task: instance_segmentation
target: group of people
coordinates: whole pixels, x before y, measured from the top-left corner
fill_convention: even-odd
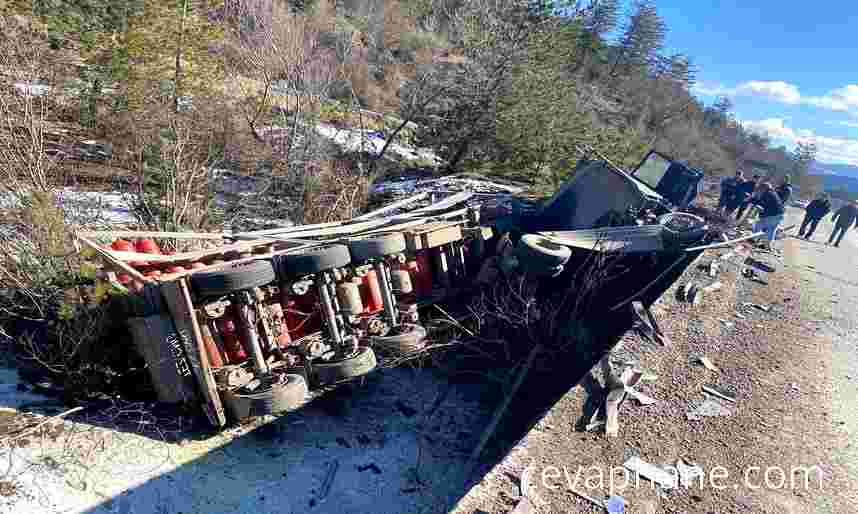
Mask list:
[[[830,245],[839,246],[847,230],[852,227],[858,228],[858,202],[852,200],[833,213],[831,220],[835,226],[826,244]],[[831,210],[831,202],[830,197],[826,192],[807,204],[805,217],[801,225],[798,236],[810,240],[819,223]]]
[[[754,175],[752,179],[746,179],[743,171],[739,168],[734,177],[722,179],[718,210],[719,215],[731,218],[734,214],[737,221],[741,220],[750,206],[755,205],[761,208],[760,216],[754,227],[754,232],[765,231],[767,244],[770,248],[778,228],[784,219],[785,209],[793,190],[789,176],[785,177],[779,186],[774,187],[771,182],[761,181],[760,175]],[[810,241],[820,222],[832,209],[831,199],[828,194],[822,194],[807,205],[806,214],[799,231],[798,236]],[[838,248],[848,228],[858,228],[858,202],[851,201],[836,211],[831,219],[835,226],[827,243]]]
[[[736,220],[741,220],[750,206],[755,205],[761,208],[760,217],[754,228],[755,232],[762,231],[766,233],[766,241],[769,247],[775,238],[778,227],[783,222],[786,205],[790,198],[793,190],[789,176],[785,177],[780,185],[776,189],[770,182],[762,181],[760,175],[754,175],[752,179],[746,179],[743,171],[739,168],[734,177],[725,178],[721,184],[721,194],[719,199],[718,210],[719,214],[730,218],[735,212]]]

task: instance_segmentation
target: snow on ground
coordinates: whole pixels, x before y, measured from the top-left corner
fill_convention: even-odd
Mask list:
[[[15,495],[0,498],[0,514],[42,513],[143,514],[169,512],[202,513],[227,512],[236,514],[294,512],[391,514],[447,511],[466,491],[470,482],[465,459],[487,422],[489,411],[477,401],[485,385],[452,384],[429,370],[392,369],[376,372],[350,393],[337,391],[300,410],[265,423],[234,428],[209,438],[187,436],[183,443],[168,443],[158,438],[101,427],[82,416],[66,422],[56,438],[33,438],[23,447],[0,452],[0,458],[10,466],[8,476],[15,489]]]
[[[378,131],[354,129],[349,128],[343,129],[325,124],[318,124],[315,128],[318,134],[334,142],[346,151],[351,152],[364,152],[374,155],[380,154],[386,142],[385,138]],[[435,166],[442,164],[441,159],[430,150],[413,148],[393,142],[388,146],[386,153],[396,156],[405,161],[423,161]]]

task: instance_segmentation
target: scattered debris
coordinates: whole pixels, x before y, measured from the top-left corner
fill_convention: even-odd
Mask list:
[[[382,473],[381,469],[374,463],[369,463],[371,464],[361,466],[357,466],[357,470],[360,472],[371,471],[375,474],[377,475]]]
[[[653,465],[645,462],[636,456],[629,459],[624,463],[624,467],[651,481],[660,485],[666,489],[671,489],[676,486],[676,482],[675,478],[671,473]]]
[[[790,388],[790,390],[797,392],[800,392],[800,388],[798,384],[796,383],[791,383]]]
[[[624,500],[621,496],[613,495],[607,500],[606,508],[609,514],[623,514],[625,511],[626,502]]]
[[[719,262],[716,260],[714,260],[710,263],[709,268],[709,276],[714,278],[715,277],[716,277],[719,271]]]
[[[696,479],[704,476],[704,470],[700,467],[696,465],[687,463],[681,458],[676,462],[676,467],[679,477],[680,484],[686,487],[690,486],[693,482]]]
[[[708,370],[715,372],[719,372],[718,368],[714,365],[708,357],[704,356],[699,356],[701,357],[698,357],[697,361],[704,365]]]
[[[732,396],[723,391],[718,389],[713,386],[705,386],[705,384],[702,388],[704,392],[708,393],[728,401],[735,403],[736,401],[735,397]]]
[[[339,468],[339,460],[334,460],[329,463],[328,470],[320,488],[318,496],[318,501],[323,501],[328,495],[332,486],[335,476]]]
[[[569,487],[569,491],[578,496],[582,498],[603,509],[607,508],[606,507],[606,502],[593,497],[581,492],[573,487]]]
[[[630,387],[626,387],[625,391],[630,397],[634,399],[642,406],[646,406],[654,404],[659,401],[644,394],[629,386]]]
[[[704,417],[732,416],[733,411],[730,407],[723,404],[715,398],[707,397],[696,409],[686,414],[688,420],[693,421],[701,420]]]

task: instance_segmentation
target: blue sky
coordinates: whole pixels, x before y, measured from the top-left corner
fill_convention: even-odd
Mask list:
[[[798,140],[814,140],[819,148],[818,161],[858,165],[858,2],[843,0],[824,0],[809,3],[768,0],[743,1],[735,0],[710,1],[702,0],[656,0],[656,6],[668,25],[667,51],[688,54],[698,68],[697,83],[693,93],[709,104],[719,95],[729,96],[734,103],[736,116],[747,128],[768,134],[775,142],[792,148]]]

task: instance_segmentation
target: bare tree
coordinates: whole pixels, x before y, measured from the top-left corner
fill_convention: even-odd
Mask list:
[[[34,191],[49,193],[57,182],[57,174],[62,156],[62,132],[51,129],[51,123],[55,121],[55,113],[61,87],[58,81],[57,69],[51,61],[44,35],[34,27],[15,22],[15,18],[0,16],[0,68],[3,78],[0,84],[0,159],[4,163],[0,170],[0,192],[16,197],[19,201]]]

